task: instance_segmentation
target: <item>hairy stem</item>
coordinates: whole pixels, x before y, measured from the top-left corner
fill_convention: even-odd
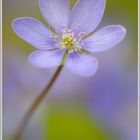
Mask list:
[[[48,85],[37,98],[33,103],[27,112],[22,121],[15,135],[14,136],[13,140],[20,140],[22,133],[29,121],[32,116],[36,110],[42,102],[43,100],[47,95],[49,91],[50,90],[57,79],[63,68],[66,60],[67,55],[67,51],[66,51],[63,57],[62,63],[61,64],[57,69],[54,75],[50,81]]]

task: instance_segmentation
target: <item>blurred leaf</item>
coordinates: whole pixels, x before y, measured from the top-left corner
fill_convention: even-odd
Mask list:
[[[75,6],[73,5],[78,1],[76,0],[70,0],[71,7]]]
[[[71,110],[66,111],[58,109],[57,110],[53,110],[55,111],[48,112],[49,114],[47,117],[46,115],[43,123],[44,127],[44,140],[112,140],[111,136],[106,132],[103,129],[97,122],[92,122],[89,117],[88,117],[83,113],[79,111],[75,111]],[[112,139],[114,140],[114,138]]]

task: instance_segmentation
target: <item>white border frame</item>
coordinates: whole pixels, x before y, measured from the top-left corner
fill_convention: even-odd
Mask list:
[[[140,41],[139,39],[140,35],[139,37],[140,33],[140,14],[139,16],[140,12],[140,8],[139,10],[140,6],[140,1],[138,0],[138,140],[140,140],[140,115],[139,117],[140,113],[140,51],[139,46],[140,48]]]
[[[2,0],[0,0],[0,139],[2,140]]]

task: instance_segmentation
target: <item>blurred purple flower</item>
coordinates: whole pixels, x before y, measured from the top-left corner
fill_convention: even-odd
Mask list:
[[[16,34],[39,50],[35,51],[29,55],[29,59],[30,63],[36,66],[44,68],[52,67],[60,65],[62,61],[65,51],[68,51],[66,66],[74,72],[82,76],[86,77],[91,76],[96,72],[98,65],[97,58],[87,55],[87,53],[97,52],[101,52],[109,49],[113,47],[119,43],[124,39],[126,33],[126,29],[120,25],[111,25],[103,28],[93,34],[89,38],[87,35],[91,34],[99,24],[101,22],[105,8],[106,0],[81,0],[77,2],[70,14],[70,5],[68,0],[40,0],[39,3],[41,11],[43,15],[46,20],[55,30],[56,34],[51,33],[44,25],[37,20],[33,18],[29,17],[24,17],[15,19],[12,25],[14,30]]]
[[[121,70],[113,68],[110,70],[103,70],[106,72],[101,73],[96,81],[91,82],[89,86],[89,93],[87,94],[89,111],[90,111],[92,116],[105,125],[105,127],[112,131],[112,132],[116,134],[119,139],[120,140],[137,140],[137,131],[138,133],[137,126],[137,98],[138,100],[137,93],[137,74],[135,70],[130,72],[121,69]]]

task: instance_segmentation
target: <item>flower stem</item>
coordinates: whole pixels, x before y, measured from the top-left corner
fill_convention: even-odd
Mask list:
[[[32,116],[41,103],[48,93],[52,87],[53,85],[56,81],[64,66],[64,64],[66,60],[67,55],[67,51],[66,51],[63,57],[62,63],[61,64],[57,69],[54,75],[50,81],[48,85],[37,98],[33,103],[25,115],[15,135],[14,136],[13,140],[20,140],[22,133],[29,121]]]

